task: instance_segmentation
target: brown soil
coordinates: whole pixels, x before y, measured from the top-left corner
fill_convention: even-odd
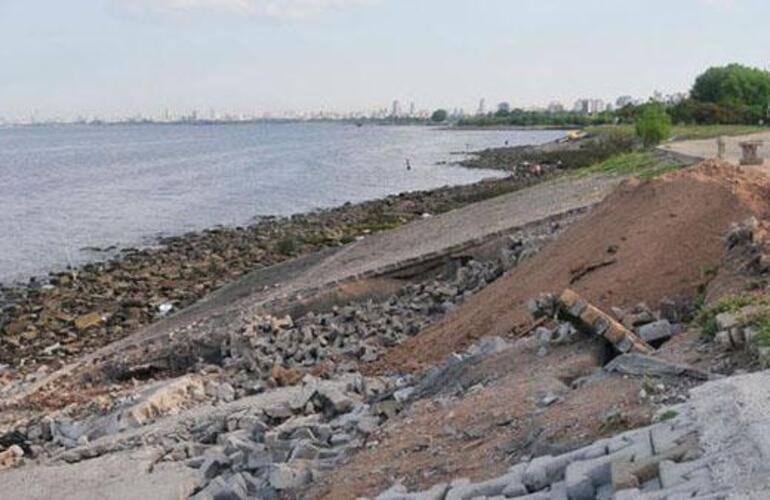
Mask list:
[[[655,308],[663,298],[695,297],[720,263],[724,253],[723,238],[731,223],[740,222],[752,214],[761,219],[768,210],[768,194],[767,177],[760,173],[739,168],[726,163],[713,160],[657,179],[627,181],[590,214],[570,227],[562,236],[537,255],[492,284],[444,319],[391,351],[381,360],[368,367],[369,372],[415,371],[439,362],[452,352],[461,351],[478,338],[488,335],[506,335],[526,331],[531,321],[526,311],[526,301],[545,292],[558,292],[569,286],[601,308],[608,310],[610,306],[628,307],[643,301]]]

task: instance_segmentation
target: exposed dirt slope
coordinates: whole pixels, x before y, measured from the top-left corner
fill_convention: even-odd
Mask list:
[[[388,372],[419,369],[439,361],[452,352],[463,349],[475,339],[487,335],[504,335],[525,329],[530,321],[526,309],[526,301],[544,292],[559,292],[568,285],[602,308],[631,306],[643,301],[655,307],[662,298],[694,297],[707,277],[719,266],[723,252],[723,238],[731,223],[742,221],[752,214],[761,219],[768,209],[768,181],[764,174],[739,168],[723,162],[707,161],[694,167],[652,180],[628,180],[590,214],[572,226],[558,239],[533,258],[501,278],[440,322],[393,350],[382,360],[370,367],[372,371]]]

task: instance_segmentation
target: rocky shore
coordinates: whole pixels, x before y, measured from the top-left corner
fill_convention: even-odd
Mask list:
[[[44,364],[54,369],[66,360],[110,343],[193,303],[219,287],[255,269],[263,268],[326,248],[344,245],[375,232],[393,228],[416,219],[448,211],[478,201],[520,189],[550,177],[544,173],[522,170],[502,179],[489,179],[470,185],[441,188],[431,191],[405,193],[377,200],[282,218],[264,217],[248,227],[225,227],[163,239],[156,248],[125,249],[115,258],[53,273],[46,277],[30,279],[28,283],[0,285],[0,366],[29,372]],[[555,175],[558,168],[548,170]]]

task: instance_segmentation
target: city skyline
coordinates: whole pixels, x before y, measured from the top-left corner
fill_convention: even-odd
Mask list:
[[[421,112],[443,107],[474,112],[483,96],[489,109],[506,100],[515,108],[547,107],[558,99],[569,109],[580,98],[614,101],[619,95],[649,96],[658,91],[668,94],[688,91],[695,76],[709,66],[737,62],[766,68],[765,47],[770,38],[757,11],[765,7],[760,0],[683,0],[674,4],[657,0],[644,3],[587,1],[578,3],[556,0],[545,5],[535,0],[474,2],[467,0],[409,2],[401,0],[79,0],[71,2],[0,0],[0,59],[5,73],[0,82],[0,115],[9,121],[145,116],[184,115],[194,111],[205,116],[211,108],[224,115],[294,115],[322,109],[329,113],[369,112],[389,108],[396,98],[406,110],[413,101]]]
[[[280,120],[343,120],[366,119],[409,118],[427,120],[436,109],[445,109],[451,119],[489,114],[502,109],[508,111],[518,109],[529,111],[552,112],[572,112],[591,114],[618,109],[627,104],[638,105],[647,102],[664,102],[673,103],[686,97],[687,93],[663,94],[657,90],[651,96],[640,98],[628,95],[623,95],[606,101],[600,98],[585,97],[577,99],[573,104],[556,100],[551,101],[547,105],[517,106],[509,101],[501,101],[487,106],[487,99],[482,97],[475,111],[455,106],[442,106],[434,109],[418,108],[416,103],[412,101],[406,106],[397,99],[392,101],[391,105],[365,110],[288,110],[281,112],[232,110],[224,111],[211,107],[205,110],[172,110],[168,108],[147,114],[138,113],[110,116],[95,115],[89,116],[80,114],[68,117],[58,116],[38,116],[33,113],[26,118],[10,119],[0,116],[0,124],[73,123],[102,122],[136,122],[143,121],[166,122],[210,122],[223,121],[228,122],[279,119]]]

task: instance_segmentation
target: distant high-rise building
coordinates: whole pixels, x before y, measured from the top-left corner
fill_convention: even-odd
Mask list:
[[[392,104],[391,115],[393,118],[398,117],[401,115],[401,111],[400,104],[399,100],[394,100]]]
[[[575,112],[587,114],[594,114],[599,113],[605,110],[605,105],[602,99],[581,99],[576,102],[574,108]]]
[[[628,105],[633,104],[634,100],[635,99],[631,96],[625,95],[626,96],[622,96],[618,97],[615,104],[617,108],[622,108]]]
[[[409,115],[410,117],[414,117],[416,114],[416,106],[414,102],[411,102],[410,104]]]
[[[486,115],[486,102],[484,98],[481,98],[479,104],[477,115]]]
[[[548,112],[553,113],[559,113],[564,111],[565,109],[563,104],[557,101],[554,101],[549,104],[548,108]]]

